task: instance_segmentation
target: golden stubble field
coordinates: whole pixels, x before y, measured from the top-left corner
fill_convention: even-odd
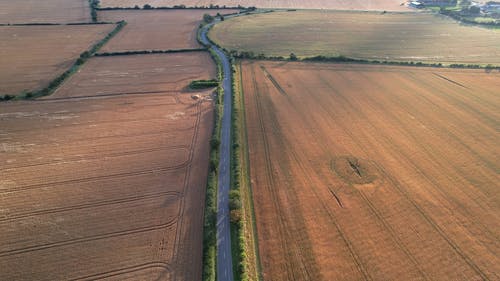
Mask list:
[[[390,13],[368,12],[316,11],[296,11],[294,12],[277,12],[237,17],[216,25],[210,33],[211,38],[229,50],[252,51],[256,54],[263,53],[268,56],[289,56],[291,52],[299,56],[336,56],[341,55],[358,59],[400,61],[487,64],[500,64],[500,30],[463,25],[446,17],[427,13]]]
[[[89,4],[89,0],[17,0],[13,1],[9,0],[2,0],[0,3],[0,24],[39,23],[73,23],[90,22],[91,20]]]
[[[148,4],[158,7],[170,7],[183,4],[189,7],[217,5],[221,6],[234,7],[240,5],[244,7],[254,6],[260,8],[284,8],[307,9],[328,9],[351,10],[380,10],[397,11],[408,10],[408,8],[404,5],[405,1],[397,0],[372,0],[368,1],[364,0],[315,0],[311,1],[289,0],[219,0],[215,1],[209,0],[188,0],[184,1],[174,0],[101,0],[101,6],[106,7],[133,7],[136,5],[142,6]]]
[[[136,73],[144,73],[149,69],[158,69],[172,64],[166,59],[151,54],[153,61],[145,54],[143,63],[133,64],[125,58],[92,58],[88,66],[73,76],[70,85],[77,85],[74,92],[64,87],[55,95],[39,101],[8,102],[0,104],[0,235],[0,280],[201,280],[203,209],[208,168],[208,146],[213,124],[213,105],[211,99],[211,91],[189,92],[177,89],[177,85],[161,84],[155,91],[139,92],[134,82],[142,81],[142,86],[177,77],[181,83],[189,79],[202,79],[216,75],[213,64],[205,64],[208,55],[204,53],[182,54],[183,59],[203,63],[203,72],[200,67],[172,67],[155,75],[137,78]],[[101,77],[103,69],[113,71],[116,66],[122,67],[121,75]],[[99,61],[97,71],[92,66],[95,61]],[[199,95],[200,99],[192,99],[193,94]],[[127,65],[134,70],[126,72]]]
[[[99,11],[98,16],[99,20],[109,22],[116,22],[122,20],[126,20],[127,24],[123,30],[118,34],[104,47],[99,51],[104,52],[112,52],[142,50],[163,50],[184,49],[199,48],[200,46],[197,40],[197,29],[205,13],[215,15],[219,12],[222,14],[235,12],[238,10],[206,10],[191,9],[187,10],[149,10]]]
[[[0,26],[0,95],[7,94],[19,94],[24,91],[36,91],[48,85],[52,80],[65,71],[76,61],[80,54],[102,39],[115,27],[111,24],[97,25],[31,26]]]
[[[249,147],[251,183],[253,192],[261,264],[265,280],[499,280],[500,228],[499,224],[500,198],[498,194],[500,145],[499,141],[500,73],[481,70],[465,70],[357,65],[268,62],[241,62]]]

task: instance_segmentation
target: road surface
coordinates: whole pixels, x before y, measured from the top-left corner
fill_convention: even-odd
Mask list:
[[[211,46],[222,63],[223,73],[223,77],[222,86],[224,90],[223,112],[221,126],[221,134],[218,184],[217,215],[217,281],[234,281],[233,274],[231,248],[231,241],[229,215],[229,202],[230,166],[231,152],[230,148],[231,144],[231,132],[232,92],[231,77],[232,73],[229,60],[225,53],[210,42],[207,37],[208,30],[212,24],[204,27],[201,32],[201,40],[206,46]]]

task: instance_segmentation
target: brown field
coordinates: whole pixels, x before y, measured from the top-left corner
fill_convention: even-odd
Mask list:
[[[132,7],[136,5],[142,6],[146,3],[156,7],[171,7],[175,5],[183,4],[189,7],[200,6],[208,6],[211,4],[222,6],[233,7],[240,5],[245,7],[254,6],[261,8],[285,8],[308,9],[329,9],[352,10],[381,10],[396,11],[407,10],[408,8],[401,4],[407,2],[402,0],[373,0],[369,1],[363,0],[316,0],[312,1],[290,0],[204,0],[187,0],[183,1],[177,0],[101,0],[101,7]]]
[[[237,10],[212,10],[207,12],[207,10],[153,10],[133,11],[135,10],[119,11],[100,11],[98,14],[99,20],[115,22],[122,20],[128,21],[126,27],[101,49],[101,52],[111,52],[141,50],[158,50],[187,49],[201,47],[197,41],[197,28],[205,13],[217,14],[217,12],[225,13],[234,12]]]
[[[304,57],[320,55],[329,56],[341,55],[354,58],[373,60],[412,61],[451,63],[500,64],[500,30],[472,26],[462,25],[449,18],[428,13],[389,13],[322,11],[298,11],[294,12],[278,12],[238,17],[227,20],[215,26],[209,34],[212,39],[228,49],[243,51],[252,51],[256,54],[263,53],[269,56],[289,56],[292,52],[298,56]]]
[[[261,262],[265,280],[500,280],[500,217],[499,177],[500,73],[481,70],[459,70],[426,68],[263,62],[243,62],[243,87],[245,96],[251,177]]]
[[[209,99],[192,100],[190,93],[170,91],[142,94],[123,94],[115,96],[99,96],[99,83],[106,92],[111,84],[125,92],[136,92],[135,86],[116,76],[102,80],[100,71],[95,73],[94,87],[81,86],[88,91],[86,97],[78,98],[80,91],[70,98],[56,98],[30,102],[0,103],[0,235],[0,280],[201,280],[203,210],[208,164],[208,146],[213,120],[213,106]],[[214,66],[210,64],[202,75],[185,68],[178,71],[198,79],[212,75]],[[111,69],[106,64],[117,64],[127,69],[116,56],[113,61],[101,60],[101,69]],[[81,78],[84,85],[89,78],[85,69],[74,75],[71,84]],[[154,76],[142,79],[144,83],[157,81]],[[121,73],[135,82],[134,73]],[[208,98],[211,91],[196,93]],[[156,64],[150,63],[144,68],[154,68]],[[157,65],[165,63],[157,58]],[[175,67],[168,74],[175,75]],[[90,67],[96,59],[91,59]]]
[[[52,80],[65,71],[73,64],[80,54],[102,39],[113,29],[115,25],[72,25],[70,26],[0,26],[0,72],[0,94],[18,94],[24,91],[35,91],[47,86]]]
[[[78,75],[74,75],[68,79],[64,85],[57,89],[55,93],[46,98],[77,97],[128,94],[171,93],[175,93],[186,90],[191,80],[204,79],[210,79],[215,77],[215,70],[209,54],[205,52],[192,52],[188,53],[164,54],[98,57],[90,59],[79,71]]]
[[[88,0],[6,0],[2,0],[0,3],[0,24],[29,23],[65,23],[90,22],[91,18],[89,4]]]

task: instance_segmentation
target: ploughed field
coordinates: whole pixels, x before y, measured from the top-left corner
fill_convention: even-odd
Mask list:
[[[260,257],[264,280],[500,280],[499,239],[500,231],[499,165],[500,73],[472,70],[356,65],[267,62],[242,62],[242,73],[249,147],[251,183],[253,192]]]
[[[100,25],[79,25],[37,26],[0,26],[0,62],[0,95],[9,94],[15,95],[25,91],[35,91],[47,86],[52,80],[65,71],[74,63],[81,53],[89,49],[93,45],[103,39],[115,26],[111,24],[104,24]]]
[[[132,10],[98,11],[98,20],[108,22],[115,22],[125,20],[127,24],[122,31],[100,50],[100,52],[116,52],[146,50],[164,50],[183,49],[200,48],[197,38],[197,28],[205,13],[216,15],[219,11],[222,14],[236,12],[236,10],[198,10],[190,9],[188,10]]]
[[[73,95],[63,87],[55,95],[40,101],[5,102],[0,105],[0,235],[0,280],[7,280],[197,280],[201,280],[203,208],[208,167],[208,142],[213,124],[213,107],[210,97],[211,91],[185,92],[165,84],[151,92],[139,92],[133,82],[139,81],[136,73],[147,73],[146,69],[160,69],[169,64],[168,59],[145,55],[145,64],[124,59],[91,58],[80,72],[73,75],[70,83],[76,87]],[[141,77],[143,84],[156,83],[171,76],[178,77],[180,83],[192,78],[199,79],[215,76],[213,64],[203,65],[205,70],[170,67],[165,71]],[[182,58],[202,64],[208,54],[194,53]],[[117,65],[123,69],[120,75],[101,77],[104,68],[112,72]],[[94,71],[93,80],[88,72],[95,63],[99,64],[101,71]],[[192,99],[191,94],[197,94],[199,99]],[[88,93],[80,92],[79,86]]]
[[[133,7],[137,5],[141,7],[147,3],[155,7],[172,7],[176,5],[184,5],[188,7],[200,6],[220,5],[218,6],[236,7],[239,5],[246,7],[254,6],[260,8],[279,8],[312,9],[329,9],[352,10],[387,10],[394,11],[407,10],[408,8],[402,4],[406,2],[401,0],[372,0],[368,1],[364,0],[315,0],[311,1],[291,0],[187,0],[183,1],[177,0],[101,0],[101,7]]]
[[[189,83],[193,80],[204,79],[211,79],[216,76],[212,61],[208,52],[189,52],[187,53],[161,54],[96,57],[91,59],[79,70],[78,74],[71,77],[52,95],[47,97],[48,99],[66,97],[84,97],[90,94],[94,96],[108,96],[130,94],[175,93],[187,90]]]
[[[89,0],[13,0],[2,0],[0,3],[0,24],[45,23],[73,23],[90,22],[91,20],[89,4]]]
[[[210,37],[228,50],[251,51],[257,55],[262,53],[268,56],[289,56],[291,52],[300,57],[322,56],[346,56],[352,58],[385,61],[406,61],[439,63],[500,64],[500,30],[462,25],[447,17],[426,13],[392,13],[370,12],[314,11],[296,11],[292,12],[277,12],[232,18],[215,26],[210,33]]]

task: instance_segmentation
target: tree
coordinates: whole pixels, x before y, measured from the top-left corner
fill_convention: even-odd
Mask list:
[[[473,14],[477,14],[476,15],[480,13],[480,8],[477,6],[471,6],[469,9],[469,13]]]
[[[213,22],[214,18],[214,17],[209,14],[204,14],[203,18],[204,22],[209,23]]]
[[[298,60],[297,56],[293,53],[291,53],[290,56],[290,60],[293,61],[297,61]]]
[[[149,4],[145,4],[143,7],[143,9],[153,9],[153,7]]]

